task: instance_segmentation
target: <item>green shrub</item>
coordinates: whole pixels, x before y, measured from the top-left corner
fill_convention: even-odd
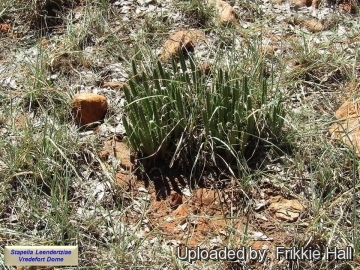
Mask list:
[[[150,76],[144,73],[140,76],[133,62],[134,77],[129,81],[130,89],[125,87],[125,94],[127,103],[123,120],[127,135],[127,140],[133,150],[140,152],[145,156],[155,156],[164,160],[167,152],[174,157],[180,151],[186,151],[185,156],[203,151],[212,152],[228,162],[242,157],[252,137],[261,138],[265,140],[279,138],[284,122],[285,111],[280,97],[274,97],[269,103],[267,92],[267,84],[265,79],[243,77],[239,78],[220,68],[214,75],[211,86],[207,86],[205,77],[196,67],[192,59],[190,59],[190,68],[187,67],[183,54],[179,52],[180,69],[176,63],[176,59],[172,58],[172,70],[165,70],[159,61]],[[190,147],[183,147],[186,143]]]

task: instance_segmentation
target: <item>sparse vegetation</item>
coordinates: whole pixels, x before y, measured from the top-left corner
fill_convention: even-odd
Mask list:
[[[180,1],[177,5],[183,12],[185,14],[186,18],[191,25],[195,27],[206,28],[211,27],[214,23],[214,16],[215,12],[213,6],[210,5],[199,0],[188,0],[184,1]]]
[[[163,162],[168,162],[176,154],[182,158],[199,155],[203,152],[207,152],[212,156],[218,156],[212,164],[218,166],[224,163],[239,163],[244,156],[245,151],[252,138],[267,140],[280,139],[285,117],[285,113],[281,99],[278,94],[272,97],[272,101],[268,101],[268,85],[261,69],[252,73],[252,77],[239,77],[239,73],[233,70],[231,74],[227,71],[220,69],[215,73],[211,81],[211,86],[207,85],[210,78],[205,76],[196,66],[192,57],[187,63],[183,54],[179,51],[179,66],[174,56],[170,72],[165,70],[162,64],[158,62],[151,75],[139,74],[133,61],[133,79],[129,80],[130,88],[125,87],[125,95],[128,103],[125,107],[126,114],[123,118],[125,128],[128,135],[127,140],[134,151],[142,154],[145,158],[149,158]],[[241,171],[241,166],[237,168]]]

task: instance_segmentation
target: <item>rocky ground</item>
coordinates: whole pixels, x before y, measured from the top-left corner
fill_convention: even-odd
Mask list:
[[[79,269],[357,269],[359,265],[358,216],[358,162],[357,109],[359,62],[359,29],[358,4],[353,1],[290,1],[286,0],[252,1],[191,0],[187,1],[153,0],[93,1],[43,1],[31,3],[7,0],[0,5],[0,135],[0,203],[0,236],[3,250],[5,245],[79,245]],[[242,178],[223,172],[207,170],[201,174],[190,174],[192,165],[170,169],[168,164],[148,164],[139,167],[139,158],[124,142],[125,130],[121,119],[126,103],[123,88],[132,76],[132,61],[146,73],[160,60],[164,65],[180,49],[187,51],[196,61],[198,68],[209,76],[219,68],[240,70],[250,75],[262,63],[272,91],[282,92],[287,112],[284,129],[287,144],[254,151],[250,156]],[[191,264],[176,257],[176,247],[198,247],[209,249],[251,247],[257,250],[269,250],[266,261],[247,260],[241,261],[201,260]],[[328,247],[353,247],[356,253],[352,260],[299,260],[291,262],[276,258],[275,250],[278,246],[311,248],[323,251]],[[70,267],[28,268],[18,267],[17,269],[74,269]],[[16,269],[5,266],[1,256],[0,263],[4,269]],[[96,121],[87,129],[78,127]]]

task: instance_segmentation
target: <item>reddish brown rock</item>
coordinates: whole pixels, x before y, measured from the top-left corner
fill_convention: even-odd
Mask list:
[[[26,115],[21,114],[17,114],[15,115],[11,115],[11,117],[7,118],[6,121],[7,125],[11,126],[14,123],[17,128],[21,129],[25,128],[29,120],[26,116]],[[1,123],[1,119],[0,121]]]
[[[312,20],[308,20],[303,23],[303,26],[309,30],[309,31],[313,33],[318,32],[323,30],[324,26],[318,21],[314,19],[310,19]]]
[[[133,166],[133,161],[134,157],[130,155],[130,150],[127,146],[125,142],[120,141],[111,139],[105,142],[103,150],[99,153],[99,156],[103,159],[107,159],[110,154],[118,159],[119,159],[121,167],[127,170],[130,170]]]
[[[282,37],[277,35],[270,35],[270,38],[272,42],[280,42],[282,39]]]
[[[349,3],[340,3],[339,6],[341,8],[345,11],[350,13],[354,13],[356,12],[356,8],[353,4]]]
[[[356,102],[347,101],[341,105],[339,109],[335,112],[335,115],[338,120],[345,120],[354,116],[356,116],[356,117],[360,115],[360,104]]]
[[[182,195],[174,191],[172,191],[169,197],[170,197],[169,199],[171,208],[175,208],[179,206],[181,203],[182,205]]]
[[[328,129],[332,139],[340,140],[341,141],[355,151],[356,155],[360,158],[360,103],[356,102],[347,101],[336,111],[335,115],[339,122],[335,123]]]
[[[331,138],[334,139],[342,141],[345,144],[349,146],[349,148],[353,149],[358,157],[360,157],[360,123],[359,119],[349,119],[347,120],[339,123],[335,123],[330,127],[329,132],[331,134]]]
[[[216,199],[218,197],[216,192],[217,191],[204,188],[201,188],[197,190],[195,196],[195,200],[202,205],[207,205],[205,206],[212,204]]]
[[[0,24],[0,32],[4,33],[8,33],[10,31],[11,27],[11,25],[7,23],[2,23],[4,24]]]
[[[118,172],[116,175],[116,180],[115,180],[117,184],[118,185],[122,188],[127,191],[131,189],[131,174],[129,173]]]
[[[271,244],[271,242],[265,241],[261,241],[257,240],[250,244],[251,247],[256,250],[269,249],[269,247]]]
[[[184,217],[188,216],[190,212],[187,205],[186,204],[182,204],[178,206],[177,209],[172,212],[172,216],[175,217]]]
[[[222,24],[237,23],[238,21],[238,17],[234,9],[231,5],[226,2],[222,0],[208,0],[208,3],[214,5],[217,10],[219,15],[218,19],[221,25]]]
[[[300,214],[305,208],[298,200],[288,200],[280,196],[274,196],[276,197],[271,197],[270,200],[271,203],[268,209],[275,213],[275,216],[279,219],[284,220],[289,222],[293,222],[297,220]]]
[[[43,37],[40,42],[41,47],[43,47],[45,49],[50,48],[48,47],[52,44],[51,43],[48,38]]]
[[[72,110],[75,120],[79,126],[83,126],[91,123],[103,120],[107,111],[108,105],[106,97],[97,94],[91,93],[82,93],[76,95],[73,100],[73,105]]]
[[[185,50],[183,49],[189,50],[198,44],[205,41],[205,37],[204,33],[198,30],[180,30],[170,36],[168,40],[166,40],[162,48],[161,53],[160,60],[165,61],[169,60],[172,56],[177,54],[178,50]]]

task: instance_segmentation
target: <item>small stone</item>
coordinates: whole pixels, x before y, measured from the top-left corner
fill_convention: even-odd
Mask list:
[[[356,9],[355,6],[350,3],[340,3],[339,6],[341,8],[346,12],[353,13],[355,13]]]
[[[293,222],[297,220],[300,214],[305,208],[298,200],[288,200],[280,196],[270,197],[270,203],[269,210],[275,212],[275,216],[279,219],[284,220],[289,222]]]
[[[189,215],[189,210],[187,205],[186,204],[182,204],[178,206],[177,209],[172,212],[172,216],[175,217],[185,217]]]
[[[350,118],[340,122],[332,124],[329,129],[329,135],[330,133],[332,139],[340,140],[351,148],[355,147],[356,149],[357,154],[359,157],[360,151],[359,153],[360,147],[360,140],[359,142],[360,136],[359,121],[356,119],[352,119]]]
[[[303,26],[309,30],[309,31],[313,33],[318,32],[323,30],[324,26],[318,21],[314,19],[310,19],[312,20],[308,20],[303,23]]]
[[[360,104],[356,102],[347,101],[340,106],[340,107],[335,113],[336,118],[340,120],[344,120],[352,116],[356,116],[357,117],[360,113]]]
[[[282,40],[281,36],[275,35],[271,35],[270,38],[272,42],[280,42]]]
[[[172,191],[169,197],[170,197],[169,199],[171,208],[175,208],[179,205],[182,204],[182,195],[174,191]]]
[[[231,5],[226,2],[222,0],[207,0],[207,2],[214,5],[217,10],[219,14],[219,20],[220,24],[226,24],[237,23],[238,21],[238,17],[235,10]]]
[[[131,187],[131,174],[121,173],[123,172],[118,172],[116,175],[116,182],[119,186],[125,190],[129,190]]]
[[[205,41],[205,37],[204,33],[198,30],[180,30],[170,36],[168,40],[166,40],[161,50],[161,54],[160,59],[165,62],[169,60],[172,56],[177,54],[178,50],[190,50],[196,45],[200,43]]]
[[[130,150],[127,146],[125,142],[120,141],[111,139],[105,142],[103,150],[99,153],[99,156],[103,159],[108,159],[109,156],[113,156],[118,159],[120,160],[120,165],[123,169],[127,170],[131,170],[132,166],[133,168],[134,157],[130,154]]]
[[[110,82],[104,82],[102,86],[102,87],[106,88],[108,87],[114,90],[122,91],[124,87],[127,84],[123,82],[112,81],[108,81]]]
[[[8,33],[10,31],[11,27],[11,25],[7,23],[2,23],[4,24],[0,24],[0,32],[4,33]]]
[[[195,196],[197,201],[202,205],[208,205],[213,204],[217,197],[218,197],[215,190],[212,190],[204,188],[201,188],[197,190]]]
[[[353,149],[358,157],[360,157],[360,130],[359,125],[360,107],[360,103],[354,102],[346,101],[335,113],[336,118],[341,121],[332,125],[329,129],[330,134],[332,139],[340,140],[345,144],[349,146],[349,148]]]
[[[17,128],[22,129],[26,127],[28,120],[26,116],[22,114],[18,114],[14,116],[11,116],[13,117],[7,119],[6,122],[9,126],[11,126],[13,122],[15,124]]]
[[[83,126],[91,123],[103,120],[108,109],[108,105],[106,97],[97,94],[89,93],[76,94],[73,100],[73,105],[72,110],[75,120],[79,126]]]
[[[256,250],[269,249],[270,243],[271,242],[263,241],[256,241],[252,243],[251,246],[252,248]]]

